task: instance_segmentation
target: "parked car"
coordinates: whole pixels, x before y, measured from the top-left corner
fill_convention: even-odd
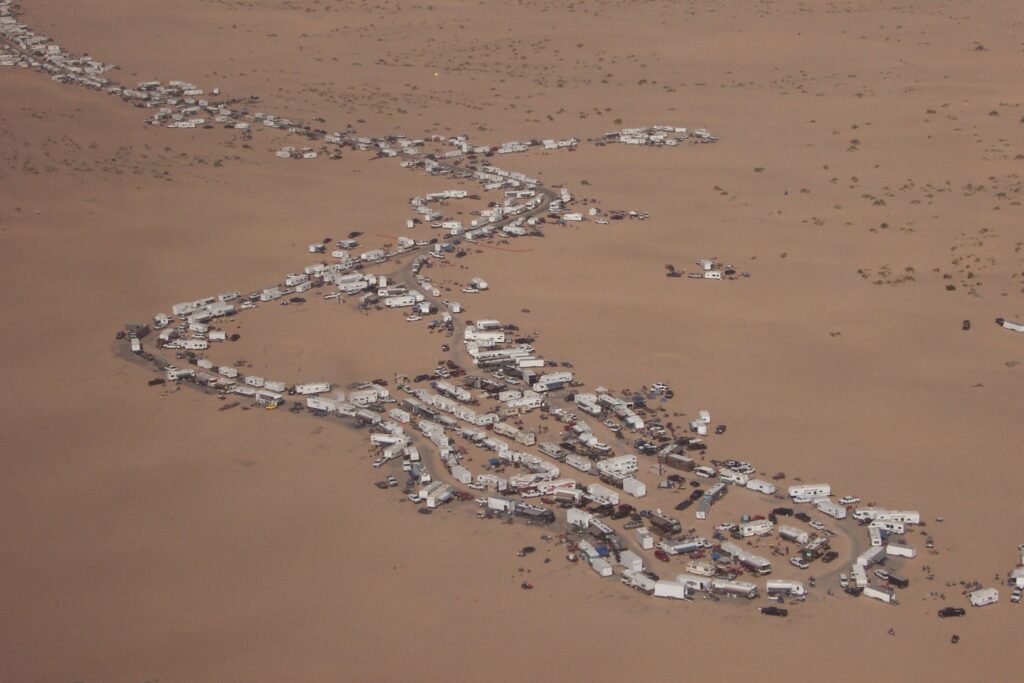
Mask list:
[[[784,507],[776,507],[772,512],[779,516],[792,516],[794,511],[790,508]]]
[[[691,501],[695,501],[701,498],[704,494],[703,490],[697,488],[691,492],[689,498]]]
[[[821,561],[824,563],[830,563],[836,560],[839,556],[838,552],[830,550],[828,551],[822,556]]]
[[[660,549],[656,549],[654,554],[657,559],[663,562],[669,562],[670,560],[669,555],[665,551]]]
[[[802,570],[807,570],[810,566],[806,561],[799,557],[792,557],[789,561],[792,565]]]
[[[797,519],[805,523],[810,523],[811,519],[809,515],[803,512],[796,512],[793,516]]]
[[[726,425],[722,424],[724,425],[719,425],[715,427],[715,434],[716,434],[720,435],[725,433],[727,429]]]
[[[683,511],[687,509],[693,505],[693,501],[689,500],[683,500],[673,508],[678,511]]]
[[[760,607],[760,614],[768,616],[784,617],[788,616],[788,610],[785,608],[771,606]]]
[[[938,616],[941,618],[956,617],[960,617],[966,615],[966,610],[962,608],[950,607],[946,607],[938,610]]]

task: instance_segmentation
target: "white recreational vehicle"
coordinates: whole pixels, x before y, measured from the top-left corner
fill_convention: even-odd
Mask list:
[[[972,606],[979,607],[996,603],[999,599],[999,591],[995,588],[984,588],[971,592],[968,597]]]
[[[331,389],[331,384],[327,382],[318,382],[314,383],[299,384],[294,387],[296,394],[305,395],[311,395],[329,392]]]
[[[804,485],[796,485],[788,487],[788,495],[794,502],[803,503],[808,503],[819,498],[828,498],[831,494],[831,488],[829,484],[808,484]]]

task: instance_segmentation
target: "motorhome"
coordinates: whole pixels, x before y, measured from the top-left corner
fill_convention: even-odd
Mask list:
[[[774,525],[770,520],[765,519],[761,520],[755,520],[739,523],[739,532],[743,537],[760,536],[768,535],[772,532]]]
[[[797,597],[801,597],[806,595],[806,590],[804,584],[798,581],[782,580],[769,580],[766,584],[766,591],[769,596],[778,595],[783,595]]]

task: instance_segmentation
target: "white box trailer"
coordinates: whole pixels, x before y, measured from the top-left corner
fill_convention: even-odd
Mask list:
[[[472,483],[473,478],[471,472],[465,467],[461,465],[456,465],[451,468],[451,474],[454,480],[464,485]]]
[[[831,488],[829,484],[808,484],[804,485],[796,485],[788,487],[788,496],[797,502],[810,502],[815,499],[820,498],[826,498],[831,496]]]
[[[237,368],[228,366],[220,366],[217,370],[218,374],[228,378],[237,378],[239,374]]]
[[[873,526],[869,526],[868,530],[870,545],[873,547],[879,547],[883,545],[882,533],[880,529]]]
[[[265,381],[263,377],[250,375],[243,378],[243,383],[249,386],[260,388],[264,386]]]
[[[628,494],[636,498],[641,498],[647,496],[647,489],[646,484],[633,477],[626,477],[622,482],[623,490]]]
[[[338,408],[337,401],[323,397],[315,396],[309,396],[306,400],[307,407],[311,410],[318,410],[330,413],[334,413],[338,412]]]
[[[643,559],[631,550],[623,550],[619,556],[619,563],[628,570],[639,571],[643,570]]]
[[[493,496],[487,498],[487,506],[489,510],[501,512],[512,513],[515,508],[515,500]]]
[[[774,494],[777,490],[777,486],[772,483],[757,479],[750,479],[745,484],[746,488],[758,492],[769,495]]]
[[[296,394],[305,395],[314,395],[329,392],[331,389],[331,384],[327,382],[317,382],[313,383],[299,384],[294,387]]]
[[[591,567],[597,574],[603,578],[612,576],[613,572],[611,564],[601,557],[591,560]]]
[[[798,581],[786,580],[769,580],[766,584],[766,591],[769,596],[776,595],[784,595],[798,597],[806,596],[806,589],[803,583]]]
[[[999,591],[995,588],[984,588],[971,592],[968,597],[971,605],[975,607],[980,607],[996,603],[999,599]]]
[[[648,529],[642,527],[637,529],[636,530],[636,539],[642,550],[650,550],[654,548],[654,537]]]
[[[916,548],[901,544],[889,543],[891,544],[886,545],[886,552],[888,555],[914,559],[917,554]]]
[[[856,559],[856,564],[866,568],[871,566],[884,560],[886,556],[885,549],[882,547],[871,547],[859,555]]]
[[[264,384],[264,388],[277,392],[284,392],[286,388],[285,382],[277,381],[266,380]]]
[[[819,499],[814,502],[814,506],[821,512],[838,520],[845,519],[847,515],[847,509],[846,507],[830,501],[826,499]]]
[[[874,586],[866,585],[863,589],[862,595],[866,597],[872,598],[888,604],[892,604],[896,603],[896,598],[893,592],[882,589]]]
[[[674,581],[660,580],[655,583],[654,592],[654,596],[667,598],[687,600],[691,599],[691,590],[687,585]]]

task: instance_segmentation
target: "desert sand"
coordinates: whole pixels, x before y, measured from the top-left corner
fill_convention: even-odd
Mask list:
[[[23,19],[68,49],[118,64],[120,81],[186,79],[236,95],[260,95],[266,110],[375,135],[467,132],[477,141],[595,135],[624,126],[657,123],[710,127],[722,142],[676,150],[581,146],[577,152],[512,154],[502,165],[569,188],[603,208],[646,210],[649,221],[553,228],[519,254],[486,249],[435,275],[457,280],[482,275],[492,287],[471,306],[534,331],[547,357],[571,360],[585,381],[615,387],[667,380],[687,414],[705,407],[729,427],[714,451],[924,512],[938,543],[932,583],[918,569],[898,608],[839,596],[808,601],[784,620],[764,620],[750,606],[647,600],[568,562],[532,528],[474,519],[465,506],[422,517],[397,493],[376,490],[364,435],[336,425],[264,411],[224,411],[199,392],[146,386],[147,372],[114,354],[114,331],[181,300],[227,289],[255,289],[306,263],[305,244],[358,229],[381,243],[402,232],[410,197],[451,184],[346,152],[342,161],[285,162],[272,155],[285,136],[259,135],[247,146],[229,131],[183,131],[144,126],[145,112],[102,94],[58,84],[31,70],[0,69],[0,235],[5,369],[13,381],[0,406],[6,440],[1,515],[0,679],[18,681],[370,680],[553,677],[661,681],[686,676],[783,680],[807,672],[837,680],[1014,680],[1018,608],[1005,599],[953,623],[933,616],[958,579],[996,585],[1012,565],[1020,538],[1022,341],[990,321],[1024,318],[1020,172],[1024,167],[1020,11],[1016,3],[611,3],[429,3],[79,1],[26,0]],[[440,356],[437,337],[416,336],[396,314],[366,318],[310,308],[242,318],[237,355],[277,373],[349,381],[429,368]],[[749,279],[716,283],[665,278],[665,263],[689,270],[703,257],[715,257],[752,274]],[[526,570],[535,590],[519,590]],[[541,552],[516,558],[527,543]]]

